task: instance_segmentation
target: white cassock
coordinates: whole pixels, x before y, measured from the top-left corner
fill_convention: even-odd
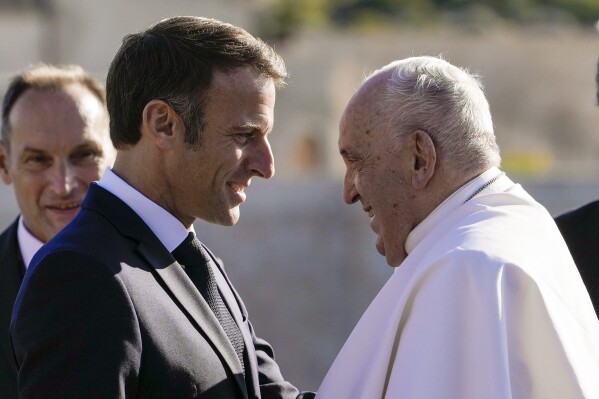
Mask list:
[[[370,305],[341,350],[319,389],[316,399],[392,399],[552,399],[599,398],[599,324],[587,292],[565,244],[552,218],[544,208],[496,168],[492,168],[464,186],[446,200],[409,234],[405,244],[408,255]]]

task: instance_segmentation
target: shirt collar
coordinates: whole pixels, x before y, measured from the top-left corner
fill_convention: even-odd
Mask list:
[[[19,218],[17,230],[17,238],[21,255],[26,269],[27,268],[33,257],[38,250],[42,247],[43,243],[32,234],[25,226],[23,220],[22,214]]]
[[[147,225],[162,243],[170,253],[187,237],[189,231],[194,232],[193,224],[188,231],[179,220],[163,208],[145,196],[114,173],[111,168],[107,168],[102,177],[97,184],[119,198],[129,206]]]
[[[478,194],[477,190],[484,186],[493,179],[503,174],[497,167],[492,167],[475,178],[463,185],[447,198],[439,205],[419,224],[410,232],[405,242],[405,251],[409,254],[424,237],[442,220],[471,198],[474,193]]]

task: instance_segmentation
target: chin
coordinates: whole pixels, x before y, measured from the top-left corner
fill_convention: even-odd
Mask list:
[[[240,208],[233,208],[235,209],[230,209],[227,213],[218,218],[218,220],[214,222],[216,223],[223,226],[231,226],[235,225],[238,221],[240,216],[239,209]]]
[[[399,261],[395,261],[388,258],[386,258],[387,262],[387,263],[390,267],[395,268],[399,267],[403,261],[404,260]]]
[[[406,259],[407,255],[406,253],[396,254],[388,253],[390,254],[385,255],[386,260],[388,265],[391,267],[395,268],[400,266],[403,262]]]

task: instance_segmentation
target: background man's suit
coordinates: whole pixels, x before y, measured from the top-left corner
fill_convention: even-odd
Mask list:
[[[219,290],[242,332],[246,346],[245,381],[239,360],[225,333],[207,304],[181,267],[137,214],[115,196],[97,185],[92,184],[78,217],[37,253],[26,276],[16,304],[11,326],[14,352],[20,367],[20,381],[36,381],[36,385],[21,384],[20,390],[25,397],[98,398],[134,397],[139,398],[289,398],[298,396],[297,389],[283,380],[269,344],[255,336],[243,303],[228,280],[220,264],[213,258],[219,281]],[[96,293],[101,294],[102,301],[95,301]],[[40,332],[41,325],[51,329]]]
[[[587,288],[597,314],[599,317],[599,201],[595,201],[577,209],[558,216],[555,220],[566,242],[583,280]]]
[[[9,328],[11,317],[12,308],[25,272],[25,267],[21,255],[17,238],[18,219],[13,223],[0,236],[0,347],[3,355],[0,358],[0,398],[6,399],[18,397],[16,381],[16,372],[13,368],[10,360],[13,356],[9,343]]]

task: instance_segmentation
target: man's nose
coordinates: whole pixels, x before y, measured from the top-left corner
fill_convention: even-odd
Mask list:
[[[271,178],[275,174],[274,158],[270,144],[266,137],[265,137],[256,144],[255,151],[251,154],[249,167],[254,175],[267,179]]]
[[[353,176],[347,171],[344,179],[343,186],[343,190],[342,194],[344,202],[351,205],[359,200],[359,194],[356,189],[354,183]]]
[[[62,196],[67,196],[71,193],[74,188],[76,184],[76,174],[73,166],[68,164],[68,162],[58,162],[55,166],[52,171],[51,178],[51,188],[57,195]]]

